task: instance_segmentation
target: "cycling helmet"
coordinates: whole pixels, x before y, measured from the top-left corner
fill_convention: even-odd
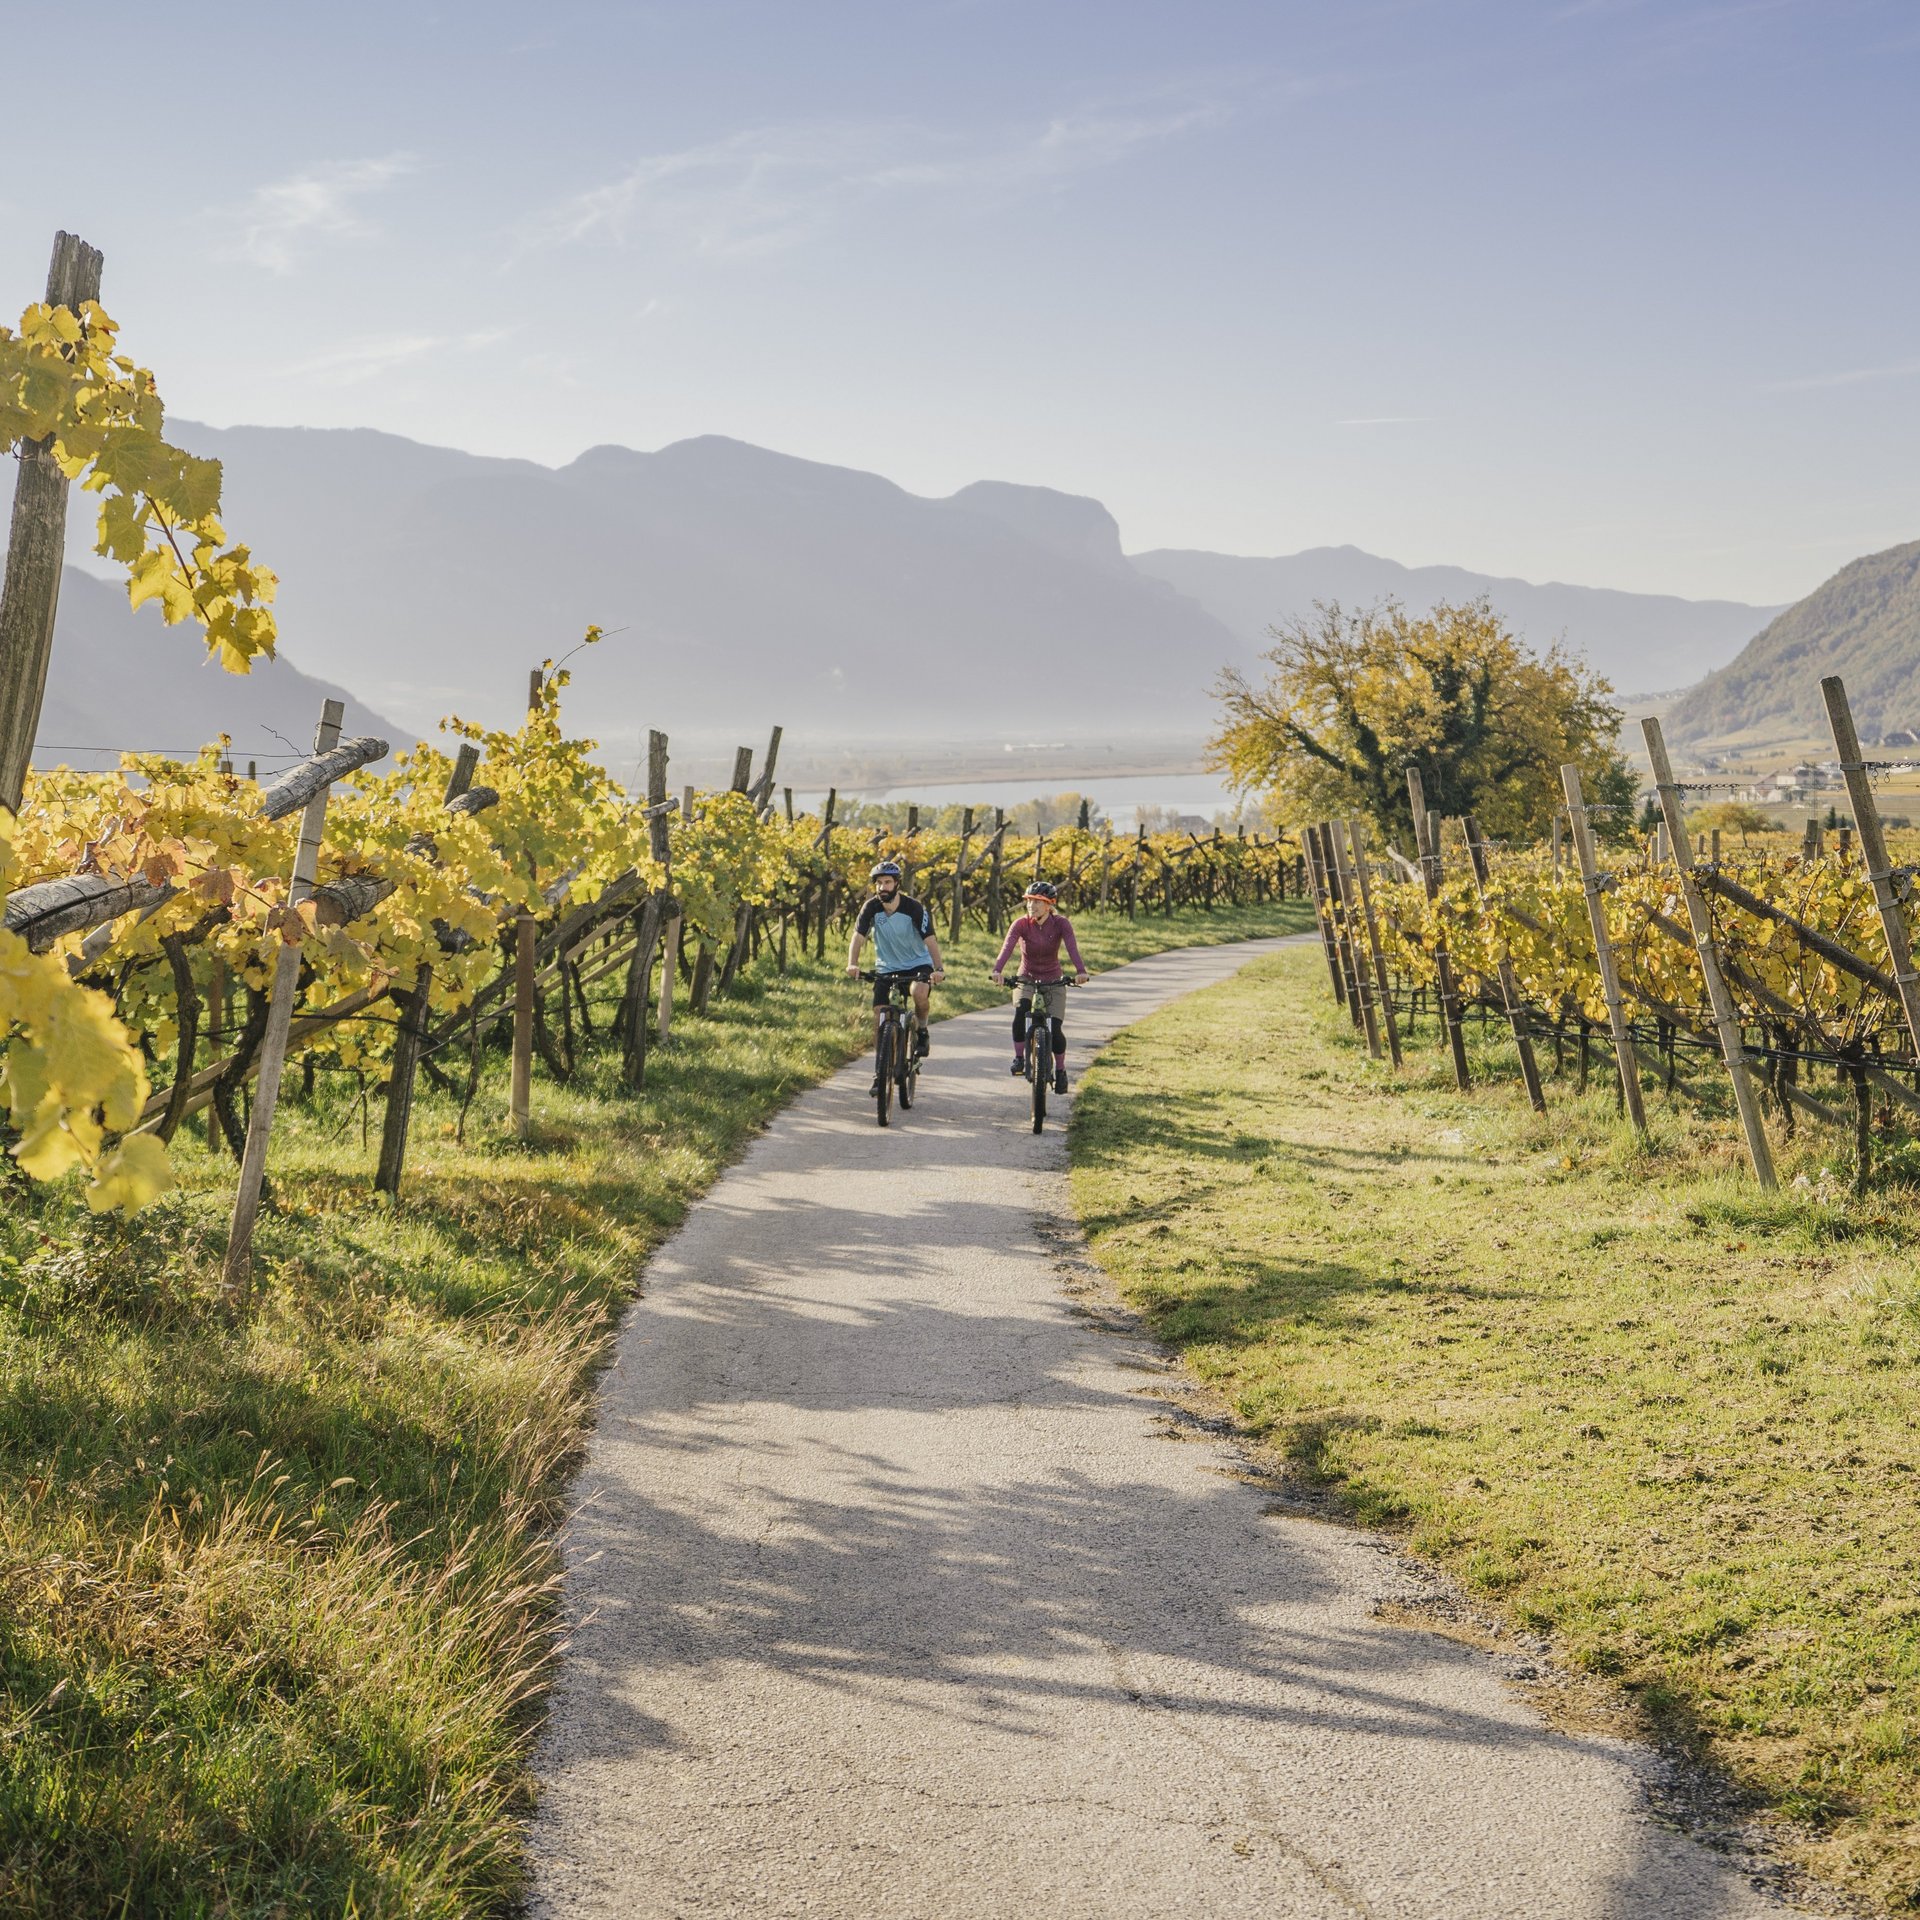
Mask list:
[[[1029,899],[1042,898],[1058,903],[1059,889],[1052,881],[1036,880],[1027,887],[1024,897]]]
[[[886,860],[874,866],[870,871],[870,881],[889,875],[899,881],[902,877],[902,868],[893,860]]]

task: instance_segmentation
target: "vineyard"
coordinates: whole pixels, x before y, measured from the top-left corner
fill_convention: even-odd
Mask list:
[[[1470,1011],[1508,1024],[1523,1084],[1536,1110],[1546,1105],[1537,1052],[1549,1044],[1561,1069],[1572,1052],[1584,1090],[1596,1041],[1610,1048],[1622,1112],[1645,1134],[1641,1053],[1651,1054],[1667,1092],[1700,1066],[1726,1074],[1759,1184],[1776,1184],[1768,1123],[1790,1136],[1802,1120],[1844,1131],[1852,1146],[1856,1188],[1865,1191],[1877,1138],[1893,1133],[1895,1112],[1920,1113],[1920,1056],[1911,952],[1916,867],[1893,862],[1840,682],[1824,688],[1856,818],[1828,837],[1812,822],[1799,846],[1722,847],[1720,833],[1690,835],[1657,720],[1644,722],[1662,813],[1657,827],[1603,872],[1576,769],[1563,769],[1567,804],[1545,845],[1492,847],[1472,817],[1445,821],[1425,811],[1419,772],[1409,774],[1418,853],[1372,864],[1349,822],[1321,822],[1303,835],[1331,986],[1376,1057],[1400,1055],[1400,1021],[1430,1015],[1447,1034],[1457,1086],[1468,1086],[1462,1019]]]
[[[39,1178],[88,1165],[92,1205],[136,1207],[169,1184],[165,1145],[197,1114],[210,1147],[261,1160],[282,1069],[351,1073],[380,1091],[386,1111],[376,1185],[398,1192],[416,1075],[474,1092],[482,1048],[497,1029],[512,1047],[514,1117],[523,1134],[534,1062],[564,1082],[588,1045],[619,1045],[629,1085],[643,1084],[648,1048],[671,1030],[677,980],[695,1017],[763,953],[784,971],[792,946],[820,955],[848,929],[875,859],[896,858],[954,936],[970,921],[998,933],[1027,876],[1056,878],[1069,910],[1163,913],[1282,900],[1301,887],[1299,854],[1278,838],[1069,831],[1016,840],[1002,818],[950,834],[836,830],[832,795],[819,818],[776,805],[777,729],[758,772],[743,747],[730,791],[667,794],[668,739],[654,734],[645,791],[626,792],[560,724],[565,671],[535,673],[526,722],[511,734],[451,723],[455,751],[420,743],[376,773],[386,742],[337,740],[337,716],[324,721],[314,754],[264,790],[233,774],[217,743],[188,763],[130,754],[116,773],[34,775],[12,833],[4,926],[62,1014],[41,1081],[15,1069],[16,1161]]]

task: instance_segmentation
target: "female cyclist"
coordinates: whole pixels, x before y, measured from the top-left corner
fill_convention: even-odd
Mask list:
[[[1086,986],[1088,976],[1069,919],[1057,910],[1058,888],[1052,883],[1036,879],[1025,893],[1026,912],[1012,924],[991,971],[996,984],[1002,984],[1006,965],[1016,945],[1021,949],[1020,992],[1013,1015],[1014,1056],[1011,1071],[1015,1076],[1024,1075],[1027,1034],[1035,992],[1042,997],[1044,1015],[1050,1022],[1055,1071],[1054,1092],[1066,1092],[1063,1022],[1066,988],[1059,954],[1063,945],[1073,964],[1076,985]]]

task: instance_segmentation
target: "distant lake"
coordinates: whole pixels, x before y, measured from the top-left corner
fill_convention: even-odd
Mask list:
[[[985,811],[997,806],[1010,810],[1021,803],[1063,791],[1076,791],[1087,797],[1120,828],[1132,828],[1140,806],[1167,808],[1209,819],[1217,812],[1232,814],[1238,803],[1216,775],[1175,773],[1083,779],[1062,775],[928,785],[900,784],[869,795],[846,789],[842,800],[872,798],[890,803],[911,802],[927,807],[969,803]],[[825,800],[825,788],[794,792],[796,809],[816,812]]]

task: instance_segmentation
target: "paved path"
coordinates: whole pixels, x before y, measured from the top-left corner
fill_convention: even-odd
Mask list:
[[[1351,1530],[1272,1513],[1223,1441],[1169,1437],[1157,1350],[1077,1312],[1037,1226],[1067,1214],[1062,1135],[1031,1135],[998,1010],[942,1024],[916,1111],[878,1131],[858,1066],[796,1101],[654,1260],[609,1377],[567,1551],[572,1643],[542,1754],[533,1911],[543,1916],[1115,1917],[1433,1916],[1433,1920],[1733,1920],[1785,1912],[1714,1855],[1655,1826],[1641,1809],[1632,1748],[1547,1730],[1484,1655],[1370,1616],[1403,1577],[1384,1543]],[[1242,947],[1169,953],[1104,977],[1070,1006],[1072,1052],[1243,963]]]

